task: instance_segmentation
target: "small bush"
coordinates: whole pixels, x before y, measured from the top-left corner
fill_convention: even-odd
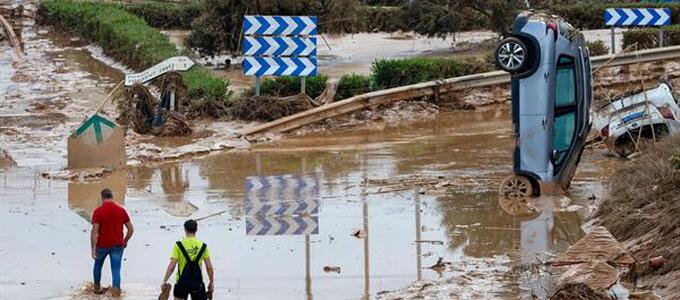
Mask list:
[[[358,12],[359,16],[357,24],[356,23],[354,32],[393,32],[400,29],[400,23],[399,21],[402,17],[399,7],[389,7],[367,6],[361,6]]]
[[[373,78],[377,87],[381,89],[407,85],[438,79],[442,79],[489,71],[491,69],[486,62],[474,60],[461,60],[438,58],[428,58],[418,57],[416,58],[410,58],[394,60],[380,59],[373,62],[372,69]]]
[[[191,29],[191,22],[201,14],[202,5],[198,2],[191,2],[173,3],[149,1],[129,4],[124,6],[125,10],[145,20],[148,25],[159,28],[172,28]]]
[[[338,86],[337,92],[335,96],[335,100],[340,100],[352,97],[353,96],[366,93],[371,91],[371,79],[370,77],[357,74],[349,74],[341,77],[339,81]]]
[[[300,93],[300,87],[301,77],[283,76],[281,77],[267,78],[262,81],[261,88],[261,95],[283,97],[295,95]],[[306,94],[313,98],[317,97],[323,92],[328,76],[321,74],[313,77],[306,77],[306,86],[305,84]]]
[[[609,49],[605,44],[603,41],[599,40],[595,41],[592,41],[586,42],[587,47],[591,56],[597,56],[609,54]]]
[[[649,49],[658,47],[658,37],[659,33],[657,28],[648,28],[646,29],[636,29],[625,31],[623,34],[622,48],[626,48],[636,43],[638,44],[638,49]],[[664,28],[664,46],[680,45],[680,25],[672,25]]]

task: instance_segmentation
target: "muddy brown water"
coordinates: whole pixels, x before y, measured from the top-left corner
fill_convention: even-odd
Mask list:
[[[200,222],[199,237],[209,244],[216,269],[218,299],[264,299],[281,298],[354,299],[375,296],[379,291],[399,289],[418,279],[434,280],[440,275],[427,268],[440,257],[455,264],[473,258],[497,259],[508,265],[528,263],[555,251],[562,251],[579,237],[581,220],[577,211],[588,208],[590,194],[600,195],[603,189],[600,178],[614,160],[596,152],[587,151],[572,189],[572,203],[560,197],[543,199],[539,213],[528,216],[514,216],[502,210],[497,198],[497,183],[511,171],[511,134],[508,108],[495,107],[477,111],[443,113],[435,120],[408,128],[293,137],[275,144],[259,146],[250,151],[220,153],[189,161],[163,164],[155,167],[131,167],[92,184],[41,179],[37,169],[16,168],[0,172],[0,214],[5,224],[0,232],[0,254],[13,258],[4,262],[0,287],[3,297],[14,298],[20,295],[48,299],[78,298],[82,286],[90,279],[91,267],[88,250],[89,222],[92,210],[98,205],[97,194],[102,187],[110,187],[129,212],[137,231],[126,251],[123,267],[123,286],[127,293],[126,299],[148,299],[158,290],[172,243],[182,236],[181,224],[184,220],[227,211]],[[313,176],[318,179],[318,233],[309,235],[248,235],[244,207],[247,177],[284,174]],[[453,185],[444,192],[422,195],[412,189],[384,193],[362,184],[364,179],[384,179],[415,174],[446,177]],[[538,283],[509,272],[497,281],[485,297],[513,299],[527,294]],[[351,237],[353,230],[368,227],[367,240]],[[341,273],[324,272],[324,266],[339,266]],[[415,243],[416,239],[438,241],[443,243]],[[110,275],[104,272],[104,282],[110,282]]]
[[[209,244],[216,271],[217,299],[345,299],[374,298],[380,291],[400,289],[417,280],[435,280],[441,275],[428,268],[441,257],[467,272],[477,270],[476,259],[484,259],[509,267],[501,275],[487,278],[473,277],[462,290],[483,284],[481,298],[513,299],[530,296],[532,289],[539,289],[540,283],[509,271],[511,266],[533,262],[564,249],[580,235],[580,214],[592,206],[591,194],[599,198],[605,189],[601,179],[617,161],[598,151],[586,151],[573,185],[571,201],[561,197],[539,199],[537,214],[517,216],[507,213],[497,199],[497,183],[511,171],[511,133],[508,107],[494,107],[472,111],[444,113],[432,121],[381,131],[369,130],[290,137],[278,143],[258,146],[247,152],[224,152],[186,161],[127,168],[96,182],[71,182],[43,179],[39,173],[64,166],[65,141],[51,139],[37,147],[27,147],[19,141],[5,146],[17,155],[20,167],[0,171],[0,254],[7,258],[0,269],[0,299],[95,299],[84,288],[92,275],[89,248],[89,222],[93,209],[99,205],[98,192],[105,187],[112,188],[117,201],[127,207],[137,230],[125,254],[123,285],[126,299],[150,299],[156,296],[173,241],[181,238],[183,220],[225,212],[200,222],[199,237]],[[94,106],[122,76],[122,72],[93,57],[96,50],[78,40],[30,29],[26,31],[28,59],[47,61],[45,71],[28,68],[27,73],[70,83],[55,100],[78,103],[65,109],[71,123],[79,121],[79,114]],[[318,179],[318,231],[311,235],[287,234],[249,235],[245,211],[246,177],[278,175],[299,175]],[[452,184],[447,189],[424,194],[409,188],[383,193],[379,187],[363,186],[364,179],[386,179],[409,175],[442,176]],[[4,89],[0,95],[23,95],[53,99],[49,88],[16,79],[5,47],[0,44],[0,86]],[[2,99],[0,113],[9,122],[26,121],[29,103],[42,100]],[[350,235],[357,229],[368,229],[367,239],[358,239]],[[159,140],[154,143],[186,144],[191,139]],[[53,123],[30,122],[47,133]],[[340,273],[323,271],[327,267],[340,267]],[[105,267],[103,283],[110,282],[110,275]]]

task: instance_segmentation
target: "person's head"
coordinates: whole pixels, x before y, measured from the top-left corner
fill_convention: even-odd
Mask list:
[[[185,233],[188,235],[194,235],[197,231],[197,222],[194,220],[190,220],[187,220],[184,224]]]
[[[101,199],[102,201],[113,200],[113,194],[110,189],[106,188],[102,190],[100,194],[101,195]]]

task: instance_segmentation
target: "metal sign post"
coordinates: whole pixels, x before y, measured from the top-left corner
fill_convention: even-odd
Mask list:
[[[614,54],[615,54],[616,44],[616,38],[615,27],[611,27],[611,53]]]
[[[261,76],[292,76],[301,77],[301,93],[305,93],[305,76],[315,76],[317,72],[317,30],[316,17],[310,16],[256,16],[245,16],[243,26],[243,32],[245,36],[242,43],[244,56],[242,64],[245,76],[256,76],[255,83],[255,95],[260,96]]]
[[[609,8],[604,11],[605,26],[611,26],[612,40],[612,53],[615,53],[615,27],[660,27],[658,44],[661,48],[664,42],[663,39],[663,31],[662,26],[666,26],[671,24],[671,8]]]
[[[306,94],[306,77],[303,76],[301,79],[301,94]]]

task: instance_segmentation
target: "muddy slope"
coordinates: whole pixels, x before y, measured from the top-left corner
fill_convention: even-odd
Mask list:
[[[611,179],[611,197],[603,202],[596,214],[599,223],[607,228],[644,267],[650,258],[662,256],[669,260],[665,266],[655,270],[647,268],[638,268],[633,277],[639,288],[653,289],[665,299],[680,299],[680,293],[680,230],[680,171],[676,166],[680,149],[680,136],[674,136],[653,146],[639,158],[620,168]]]

